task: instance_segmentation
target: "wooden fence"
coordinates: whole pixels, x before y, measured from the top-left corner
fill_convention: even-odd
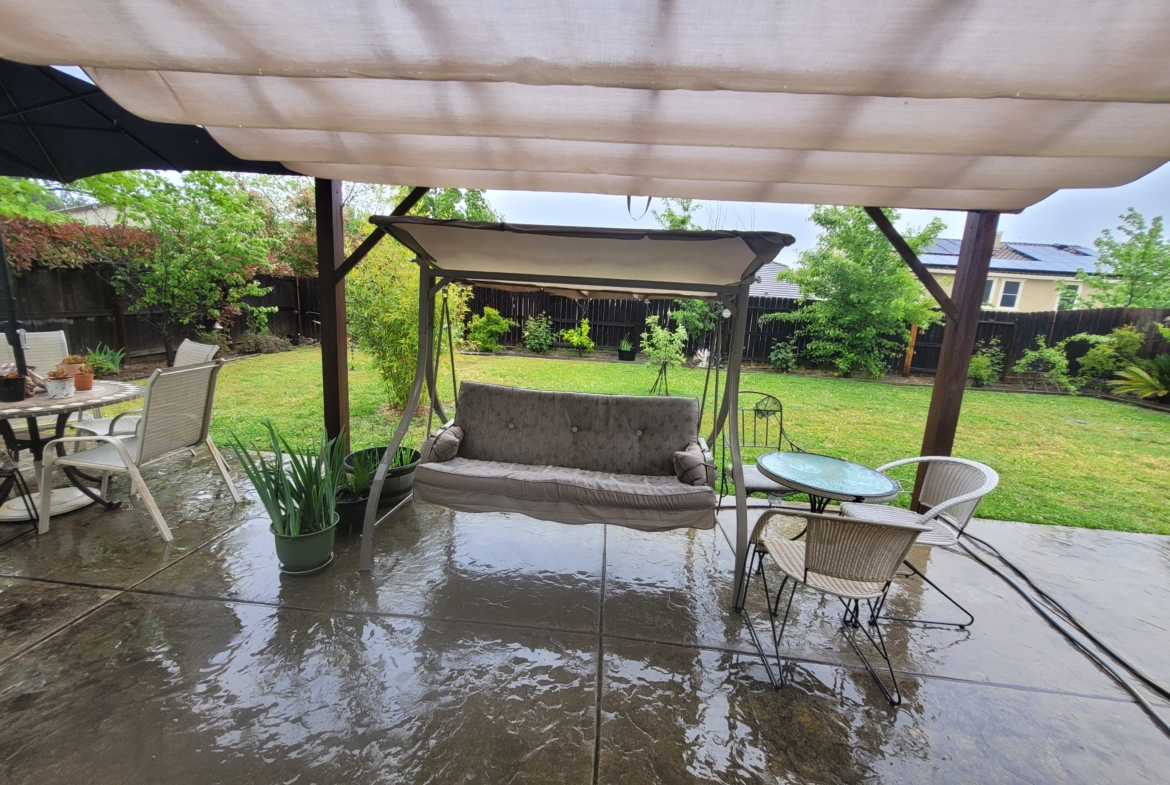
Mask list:
[[[126,349],[128,357],[144,361],[159,361],[164,351],[161,337],[138,315],[126,312],[110,285],[92,268],[61,269],[39,267],[14,275],[15,293],[22,320],[29,331],[65,330],[71,349],[82,351],[101,343]],[[522,344],[522,325],[529,316],[547,313],[557,331],[576,326],[583,317],[590,319],[591,335],[598,349],[613,350],[626,335],[636,344],[650,314],[662,317],[674,306],[670,300],[574,300],[539,292],[517,293],[476,286],[470,307],[475,314],[490,306],[517,323],[501,340],[506,345]],[[1049,345],[1079,333],[1106,334],[1119,325],[1131,324],[1146,335],[1143,358],[1170,351],[1170,343],[1161,337],[1154,325],[1170,316],[1170,309],[1112,309],[1027,313],[982,311],[976,340],[985,343],[998,336],[1009,368],[1042,336]],[[319,296],[315,278],[277,278],[261,280],[274,289],[255,304],[277,308],[269,317],[270,330],[279,335],[296,334],[320,339]],[[767,313],[795,311],[799,303],[793,299],[752,297],[749,301],[744,359],[750,363],[765,363],[774,343],[793,339],[795,327],[791,322],[775,320],[761,326],[760,317]],[[943,328],[938,324],[917,336],[911,366],[912,373],[932,373],[936,370]],[[710,336],[692,336],[687,348],[688,354],[706,345]],[[1084,343],[1070,345],[1070,357],[1075,360],[1089,348]],[[234,341],[241,337],[245,326],[239,318],[230,331]]]

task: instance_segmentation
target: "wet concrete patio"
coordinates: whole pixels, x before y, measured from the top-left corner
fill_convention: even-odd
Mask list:
[[[891,624],[886,631],[906,702],[891,709],[839,631],[840,604],[810,592],[798,595],[783,664],[791,684],[774,692],[737,614],[729,612],[733,553],[723,530],[646,533],[611,527],[558,525],[511,515],[465,515],[430,506],[406,507],[377,531],[373,573],[357,573],[358,538],[340,535],[335,563],[315,576],[280,575],[262,507],[254,501],[233,507],[208,458],[183,455],[152,466],[146,476],[177,537],[169,547],[160,540],[141,502],[111,513],[92,508],[54,520],[51,533],[20,538],[0,548],[0,776],[4,783],[250,782],[345,783],[1023,782],[1165,782],[1170,766],[1170,741],[1111,679],[1056,633],[1006,584],[964,554],[916,549],[911,559],[973,611],[977,623],[966,631]],[[1153,675],[1170,682],[1170,541],[1159,537],[978,521],[971,530],[993,542]],[[897,615],[945,619],[950,609],[935,592],[907,581],[891,600]]]

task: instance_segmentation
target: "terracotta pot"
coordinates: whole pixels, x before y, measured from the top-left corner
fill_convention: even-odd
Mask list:
[[[79,364],[65,364],[57,364],[56,369],[65,373],[71,376],[77,375],[85,367],[85,363]]]
[[[88,373],[78,373],[73,376],[76,391],[88,391],[92,390],[94,378],[94,374],[92,372]]]

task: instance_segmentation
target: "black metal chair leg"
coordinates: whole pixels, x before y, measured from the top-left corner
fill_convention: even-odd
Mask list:
[[[880,626],[874,623],[873,627],[877,637],[870,634],[869,625],[860,624],[860,601],[853,600],[850,609],[845,613],[844,626],[846,630],[846,636],[853,648],[862,660],[866,668],[874,679],[891,706],[899,706],[902,699],[899,687]],[[893,688],[892,692],[886,686],[881,677],[857,642],[855,632],[860,629],[872,646],[878,651],[885,663]],[[872,603],[866,602],[870,606],[870,615],[875,615]]]
[[[974,618],[972,614],[907,560],[903,563],[911,570],[911,576],[917,576],[925,583],[937,591],[967,617],[967,621],[963,622],[911,619],[881,615],[889,589],[882,595],[878,605],[876,614],[873,618],[876,625],[876,618],[905,623],[935,626],[950,626],[963,630],[974,623]]]
[[[744,592],[745,606],[741,611],[750,636],[764,666],[771,684],[777,691],[783,684],[783,674],[780,668],[780,662],[777,658],[777,669],[779,673],[779,680],[773,671],[765,651],[759,638],[751,612],[747,610],[746,605],[747,592],[750,587],[750,581],[751,573],[755,571],[754,564],[750,564],[745,579]],[[759,559],[762,568],[763,556],[763,550],[756,550],[753,555],[753,559]],[[765,582],[762,587],[766,607],[770,604]],[[770,620],[774,634],[774,620],[769,616]],[[761,576],[764,574],[761,568]]]

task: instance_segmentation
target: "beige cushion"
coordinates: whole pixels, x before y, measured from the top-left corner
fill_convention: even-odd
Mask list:
[[[439,433],[435,438],[430,451],[429,462],[444,462],[456,458],[463,435],[463,430],[458,426],[450,426]]]
[[[646,530],[654,530],[687,527],[710,529],[715,525],[716,496],[712,488],[704,485],[694,486],[679,482],[676,477],[607,473],[553,466],[536,466],[456,457],[446,462],[421,464],[416,470],[414,482],[415,501],[434,503],[469,512],[514,511],[536,518],[567,523],[608,523]]]
[[[708,485],[708,460],[697,443],[692,442],[683,450],[674,452],[673,463],[675,472],[677,477],[680,481],[689,485]]]

